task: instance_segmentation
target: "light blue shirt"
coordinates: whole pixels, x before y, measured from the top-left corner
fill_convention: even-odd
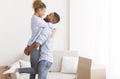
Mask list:
[[[48,26],[47,28],[44,28],[39,37],[36,41],[37,42],[41,43],[42,45],[41,44],[41,49],[39,61],[44,60],[46,60],[52,63],[53,63],[53,57],[52,50],[53,42],[53,38],[51,37],[52,29],[51,30]]]

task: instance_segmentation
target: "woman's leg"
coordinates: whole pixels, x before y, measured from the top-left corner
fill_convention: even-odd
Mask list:
[[[18,68],[18,72],[21,73],[25,73],[36,74],[36,70],[33,68]],[[16,70],[16,72],[17,72],[17,71]]]
[[[15,72],[24,73],[30,73],[30,79],[35,79],[35,77],[38,72],[38,64],[40,56],[40,48],[38,51],[37,49],[30,54],[30,58],[31,68],[27,67],[29,68],[19,68],[15,70]]]
[[[47,77],[48,70],[52,64],[51,62],[45,60],[41,60],[38,65],[38,79],[46,79]]]
[[[17,72],[21,73],[25,73],[36,74],[38,72],[36,71],[37,69],[36,70],[38,62],[38,57],[37,56],[39,55],[38,50],[34,50],[36,51],[33,51],[30,57],[31,67],[22,68],[18,68],[15,70],[15,74]]]
[[[30,73],[30,79],[35,79],[35,78],[37,71],[37,67],[39,54],[39,52],[36,48],[36,50],[30,53],[30,58],[31,68],[20,68],[18,69],[19,73]]]
[[[35,79],[36,74],[38,71],[38,66],[39,56],[40,58],[39,50],[36,49],[36,50],[31,53],[30,55],[31,67],[32,68],[33,68],[33,72],[35,72],[35,74],[32,74],[31,72],[30,77],[30,79]],[[32,69],[30,70],[32,71]]]
[[[39,56],[38,50],[36,50],[32,52],[30,57],[31,67],[32,68],[28,67],[24,68],[19,68],[14,71],[17,72],[18,71],[20,73],[25,73],[36,74],[37,73],[37,69],[38,59],[38,54]]]
[[[33,68],[33,73],[35,70],[35,73],[38,73],[38,64],[40,56],[41,47],[38,48],[40,49],[37,49],[30,54],[31,67]],[[36,74],[30,74],[30,79],[35,79]],[[31,71],[32,71],[32,70],[31,69]]]

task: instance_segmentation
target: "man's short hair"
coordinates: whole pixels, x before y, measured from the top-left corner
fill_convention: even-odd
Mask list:
[[[60,20],[60,15],[59,17],[58,13],[54,12],[54,17],[55,23],[58,23]]]

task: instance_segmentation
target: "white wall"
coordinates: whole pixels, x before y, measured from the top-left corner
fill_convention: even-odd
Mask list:
[[[25,47],[29,38],[31,34],[30,27],[30,20],[33,13],[32,6],[32,1],[34,0],[1,0],[0,3],[0,45],[0,65],[7,65],[12,63],[22,55],[24,47]],[[47,7],[47,13],[54,11],[58,12],[60,14],[61,18],[61,20],[59,24],[58,25],[57,32],[55,38],[54,46],[54,50],[67,50],[68,48],[68,0],[51,0],[53,1],[47,0],[42,0],[46,3]]]
[[[69,13],[68,14],[69,11],[69,0],[51,0],[53,1],[49,0],[42,0],[46,3],[47,7],[47,13],[54,12],[55,10],[58,14],[59,12],[59,14],[61,18],[60,23],[57,24],[58,28],[57,26],[57,32],[55,36],[54,42],[54,46],[53,49],[56,50],[68,50],[69,46],[68,47],[69,43],[68,45],[69,41],[67,40],[69,40],[68,36],[69,38],[69,22],[68,24],[69,20],[68,21],[69,17],[69,14],[68,16]]]
[[[120,6],[119,3],[120,5],[120,1],[118,0],[110,0],[110,7],[111,5],[110,9],[111,8],[110,12],[111,10],[111,15],[110,20],[111,18],[111,24],[110,22],[111,26],[110,24],[111,30],[111,46],[110,59],[111,59],[110,62],[110,68],[111,72],[110,75],[111,79],[120,79],[120,61],[119,63],[120,57],[120,8],[119,10]]]
[[[77,1],[70,0],[70,50],[77,50],[79,51],[81,56],[83,56],[91,58],[96,61],[93,62],[98,62],[99,60],[100,64],[102,60],[98,57],[99,54],[99,56],[104,58],[106,57],[102,55],[101,52],[103,53],[107,51],[108,40],[104,40],[104,39],[108,39],[107,35],[107,31],[105,30],[108,29],[103,26],[105,26],[104,22],[105,18],[104,15],[105,17],[104,10],[105,12],[104,6],[105,8],[104,2],[105,4],[104,0],[75,0]]]
[[[76,50],[80,51],[80,55],[83,56],[92,58],[93,63],[101,63],[105,65],[106,67],[106,79],[120,79],[120,64],[119,59],[120,61],[120,54],[119,56],[120,50],[120,9],[119,11],[120,5],[120,1],[118,0],[75,0],[77,1],[70,0],[70,50]]]

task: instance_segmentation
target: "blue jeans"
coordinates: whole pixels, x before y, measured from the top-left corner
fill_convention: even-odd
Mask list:
[[[52,64],[52,63],[46,60],[43,60],[39,61],[40,55],[40,49],[38,50],[36,50],[31,53],[30,56],[31,68],[19,68],[19,73],[30,73],[30,79],[35,79],[36,74],[38,73],[38,79],[46,79],[47,77],[48,70]]]

